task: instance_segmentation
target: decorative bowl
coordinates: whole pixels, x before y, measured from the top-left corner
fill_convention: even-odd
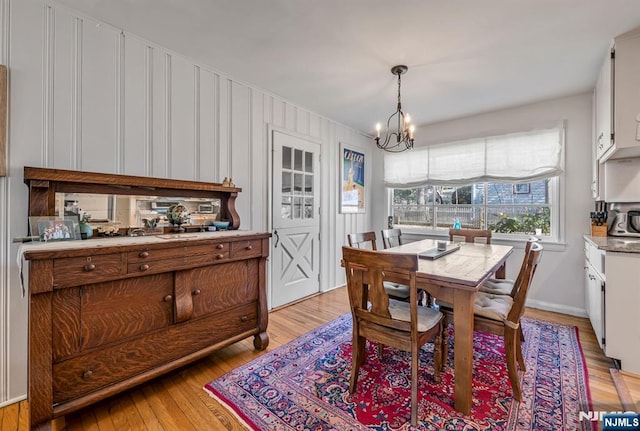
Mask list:
[[[215,229],[226,229],[229,227],[230,223],[229,221],[213,221],[213,225],[217,228]]]

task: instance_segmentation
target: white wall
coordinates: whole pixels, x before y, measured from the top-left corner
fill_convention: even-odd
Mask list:
[[[0,263],[0,406],[26,397],[27,319],[27,301],[21,297],[17,264],[18,244],[11,244],[10,239],[27,234],[27,189],[23,181],[23,166],[32,166],[218,182],[228,175],[243,190],[236,203],[243,229],[268,232],[270,143],[268,135],[269,125],[321,140],[321,290],[327,290],[345,282],[339,260],[346,232],[369,229],[371,214],[343,215],[338,213],[339,163],[339,142],[347,143],[371,156],[370,141],[360,133],[262,90],[224,75],[208,65],[201,64],[103,23],[98,22],[46,0],[0,0],[0,62],[9,67],[9,101],[8,176],[0,179]]]
[[[528,305],[575,315],[586,315],[584,301],[584,270],[583,235],[589,233],[589,213],[592,209],[593,203],[590,192],[591,173],[592,123],[592,93],[578,95],[436,124],[419,128],[415,133],[417,141],[415,146],[427,145],[531,129],[560,120],[565,120],[565,141],[564,204],[560,216],[563,220],[565,244],[559,246],[547,245],[540,265],[536,273],[533,286],[530,292]],[[388,198],[381,177],[375,177],[372,186],[375,191],[373,212],[376,216],[373,222],[377,229],[386,226],[387,206]],[[508,260],[508,277],[514,278],[522,260],[522,250],[517,249]],[[382,170],[382,154],[377,154],[375,168]]]

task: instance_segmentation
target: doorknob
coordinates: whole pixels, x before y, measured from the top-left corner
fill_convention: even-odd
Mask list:
[[[275,229],[274,234],[276,237],[276,241],[274,247],[275,248],[277,248],[279,241],[279,236],[277,230],[276,231]]]

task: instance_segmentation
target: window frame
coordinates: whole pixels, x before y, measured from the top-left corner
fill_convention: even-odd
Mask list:
[[[549,203],[548,205],[551,209],[550,219],[551,231],[551,235],[542,235],[540,238],[543,243],[564,245],[565,228],[564,219],[564,173],[557,176],[549,178]],[[401,228],[404,233],[418,236],[441,237],[448,237],[448,231],[442,228],[438,229],[433,226],[426,228],[394,224],[394,227]],[[515,241],[525,241],[532,235],[524,234],[519,234],[501,233],[492,231],[492,240],[508,242]],[[387,188],[388,214],[393,215],[393,194],[394,188]],[[484,198],[484,204],[471,204],[475,206],[483,206],[486,210],[497,205],[488,204]],[[485,219],[483,228],[488,229],[487,220]],[[430,202],[429,205],[436,207],[435,202]],[[514,204],[508,204],[510,207]]]

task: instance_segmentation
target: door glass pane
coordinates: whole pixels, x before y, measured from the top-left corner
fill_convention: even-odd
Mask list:
[[[292,167],[291,162],[292,152],[290,147],[284,147],[283,145],[282,150],[282,165],[283,169],[291,169]]]
[[[313,175],[305,175],[305,194],[309,195],[313,195]]]
[[[306,197],[304,203],[305,201],[304,218],[306,219],[310,219],[314,218],[313,215],[313,198],[310,198]]]
[[[292,188],[291,180],[291,176],[292,176],[291,172],[282,171],[282,193],[284,194],[291,193],[291,186]]]
[[[305,152],[305,172],[313,173],[313,153],[307,152]]]
[[[302,218],[302,214],[303,198],[298,197],[294,198],[293,218],[296,219],[300,219]]]
[[[295,173],[294,176],[294,193],[297,194],[302,194],[303,192],[303,179],[304,175],[303,174]]]
[[[295,148],[294,153],[294,170],[301,171],[303,171],[303,151]]]
[[[292,198],[289,196],[284,196],[282,197],[281,210],[281,218],[284,219],[291,219],[292,216],[291,205]]]

